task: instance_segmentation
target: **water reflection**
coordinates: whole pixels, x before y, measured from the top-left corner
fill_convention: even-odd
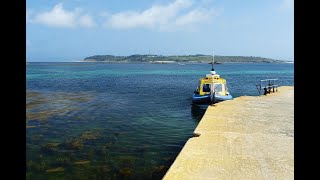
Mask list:
[[[191,107],[191,113],[194,119],[198,122],[200,121],[204,114],[208,106],[207,104],[195,104],[193,103]]]

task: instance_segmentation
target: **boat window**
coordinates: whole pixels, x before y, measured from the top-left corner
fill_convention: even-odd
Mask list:
[[[222,92],[222,84],[218,83],[220,84],[216,84],[215,82],[214,87],[215,92]]]
[[[202,91],[205,92],[210,92],[211,86],[210,84],[203,84],[203,86]]]

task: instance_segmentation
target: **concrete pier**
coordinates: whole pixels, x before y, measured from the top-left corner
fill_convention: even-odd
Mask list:
[[[231,100],[218,103],[213,106],[209,106],[200,122],[194,132],[199,137],[194,137],[189,139],[164,177],[165,180],[180,179],[253,179],[294,179],[294,86],[284,86],[278,88],[278,92],[272,93],[265,96],[243,96]]]

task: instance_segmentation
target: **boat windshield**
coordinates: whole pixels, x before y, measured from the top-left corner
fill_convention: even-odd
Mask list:
[[[205,92],[210,92],[211,86],[210,84],[203,84],[203,86],[202,91]]]
[[[218,83],[216,83],[215,82],[214,87],[215,92],[222,92],[222,84]]]

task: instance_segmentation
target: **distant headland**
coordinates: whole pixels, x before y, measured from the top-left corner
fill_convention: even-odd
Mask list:
[[[153,63],[157,64],[178,63],[208,63],[212,61],[212,55],[202,55],[204,54],[188,55],[167,56],[159,55],[152,55],[148,54],[146,55],[134,54],[136,55],[125,56],[103,55],[96,55],[87,57],[82,60],[82,62],[94,62],[117,63]],[[292,61],[277,60],[268,58],[249,56],[223,56],[215,55],[215,64],[224,63],[287,63]]]

